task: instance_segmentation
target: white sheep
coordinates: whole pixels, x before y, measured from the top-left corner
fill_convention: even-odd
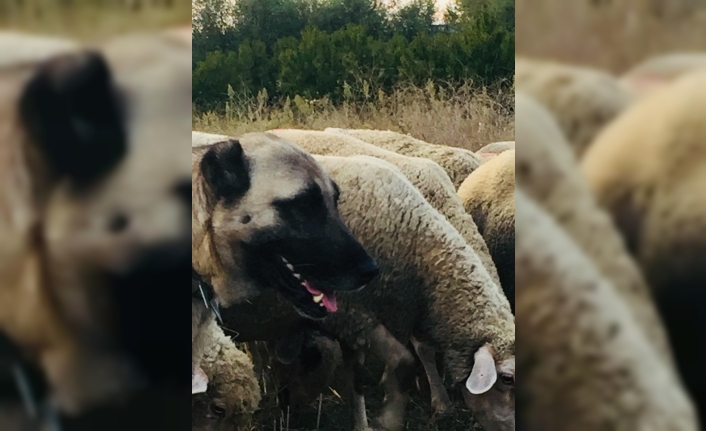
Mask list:
[[[517,416],[521,429],[586,431],[604,429],[633,431],[652,430],[694,431],[699,429],[694,409],[683,388],[671,369],[665,365],[634,319],[629,308],[611,284],[549,214],[519,188],[516,191],[517,285],[518,348],[522,353],[517,364],[523,379],[517,394],[523,402],[518,406]]]
[[[489,160],[495,157],[504,151],[513,150],[515,149],[515,141],[501,141],[497,142],[494,142],[483,147],[476,151],[475,154],[478,156],[482,163],[485,163]]]
[[[412,337],[442,352],[454,384],[465,383],[469,404],[478,420],[488,429],[514,429],[514,321],[507,298],[493,281],[476,254],[444,217],[438,213],[395,167],[385,161],[369,156],[341,157],[315,156],[341,187],[340,211],[347,225],[380,265],[382,271],[380,277],[360,292],[340,295],[341,309],[324,320],[325,331],[333,334],[348,349],[361,348],[384,362],[388,368],[386,401],[380,421],[384,428],[395,430],[401,427],[412,357],[404,346]],[[365,419],[359,397],[353,407],[358,411],[356,425],[361,428]]]
[[[206,392],[192,395],[192,430],[247,430],[252,413],[256,411],[261,398],[260,389],[253,370],[253,365],[248,355],[238,349],[230,338],[226,336],[213,319],[204,330],[205,343],[200,365],[208,377],[209,383]]]
[[[706,351],[693,347],[702,342],[702,334],[706,329],[706,293],[703,288],[706,282],[706,157],[706,70],[700,70],[687,75],[642,99],[605,129],[592,144],[581,165],[581,170],[598,202],[611,214],[614,222],[625,238],[628,248],[636,258],[650,285],[667,327],[681,374],[694,396],[699,398],[701,413],[706,414],[706,405],[701,395],[706,391],[706,374],[702,366],[706,358]]]
[[[495,282],[500,283],[498,273],[487,246],[471,216],[466,213],[453,185],[444,171],[433,161],[423,158],[406,156],[369,144],[354,137],[343,134],[308,130],[288,129],[279,129],[269,132],[293,142],[312,154],[338,156],[366,155],[375,157],[391,163],[397,167],[413,185],[417,187],[430,204],[445,216],[451,224],[455,227],[478,254],[483,264]],[[197,143],[210,139],[205,135],[196,135]]]
[[[550,213],[594,262],[599,269],[613,284],[619,293],[631,307],[637,319],[666,361],[672,363],[671,354],[665,331],[644,278],[637,265],[629,254],[623,239],[616,230],[608,214],[602,210],[591,194],[586,183],[579,174],[576,158],[553,117],[540,103],[519,91],[516,95],[516,134],[521,150],[516,153],[516,170],[517,184]]]
[[[333,133],[340,133],[349,135],[371,144],[406,156],[426,158],[435,161],[445,170],[454,186],[454,188],[458,188],[465,178],[481,164],[481,160],[472,152],[465,149],[441,145],[432,144],[415,138],[411,136],[391,131],[359,129],[328,128],[324,130]]]
[[[627,89],[623,88],[616,78],[602,71],[550,61],[517,57],[515,65],[515,80],[516,89],[533,97],[544,105],[557,119],[560,126],[578,157],[582,155],[586,147],[601,129],[632,102],[632,97]]]
[[[637,97],[642,97],[663,86],[671,82],[681,76],[692,71],[706,68],[706,52],[678,52],[649,58],[635,66],[622,75],[620,79],[621,83],[633,93]]]
[[[80,46],[77,42],[68,39],[55,37],[43,36],[12,31],[0,31],[0,69],[11,66],[39,61],[58,54],[66,53],[78,50]]]
[[[515,210],[514,206],[515,174],[515,150],[509,150],[502,153],[482,165],[467,178],[458,189],[458,194],[461,199],[465,209],[473,218],[488,247],[499,273],[502,287],[510,302],[511,307],[514,313],[515,257]]]

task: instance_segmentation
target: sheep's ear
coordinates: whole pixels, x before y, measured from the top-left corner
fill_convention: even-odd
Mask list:
[[[127,147],[122,101],[114,85],[108,65],[100,54],[88,51],[57,56],[40,65],[35,73],[25,85],[19,100],[18,113],[31,141],[38,146],[49,165],[58,176],[71,178],[78,183],[90,183],[111,170],[124,157]]]
[[[494,359],[488,345],[483,345],[474,355],[475,362],[470,375],[466,382],[466,387],[471,394],[478,395],[486,392],[493,386],[497,379],[497,373]]]
[[[301,352],[303,346],[304,338],[303,332],[298,332],[298,333],[279,339],[275,343],[275,351],[278,361],[284,364],[291,364]]]
[[[195,394],[202,393],[206,392],[208,385],[208,378],[207,376],[201,367],[196,367],[192,372],[192,395]]]
[[[200,165],[201,171],[207,184],[218,199],[235,200],[239,198],[249,190],[250,186],[250,179],[249,164],[239,140],[233,139],[229,140],[217,143],[212,145],[203,157]]]

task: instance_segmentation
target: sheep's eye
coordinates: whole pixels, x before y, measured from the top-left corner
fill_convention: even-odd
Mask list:
[[[209,405],[211,412],[215,415],[219,417],[225,417],[225,409],[217,405],[213,404]]]
[[[504,384],[509,386],[514,385],[514,376],[513,376],[509,374],[500,374],[499,377],[500,381]]]

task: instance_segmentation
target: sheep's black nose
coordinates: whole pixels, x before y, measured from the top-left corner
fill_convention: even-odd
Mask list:
[[[370,258],[362,262],[358,267],[358,269],[362,283],[362,284],[366,284],[371,281],[380,273],[380,269],[378,265],[374,259]]]

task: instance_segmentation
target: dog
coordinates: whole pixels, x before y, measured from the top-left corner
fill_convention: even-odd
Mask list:
[[[150,421],[135,422],[140,416],[170,416],[175,424],[188,422],[188,408],[186,367],[188,337],[178,331],[164,331],[164,326],[176,323],[187,312],[169,301],[179,283],[185,283],[190,258],[189,213],[191,190],[186,151],[187,121],[191,108],[190,48],[161,35],[123,35],[94,49],[78,47],[48,56],[4,64],[0,71],[0,233],[0,331],[14,343],[28,361],[38,364],[47,379],[52,402],[62,412],[65,429],[139,429]]]
[[[306,320],[319,320],[337,310],[336,291],[357,291],[380,274],[378,265],[351,233],[342,220],[337,207],[340,192],[337,185],[312,156],[290,142],[271,134],[257,133],[245,135],[239,139],[227,139],[214,135],[211,144],[195,146],[192,151],[192,266],[199,283],[208,287],[216,299],[214,309],[240,304],[259,295],[275,293],[292,304],[300,317]],[[200,308],[198,295],[192,301],[192,340],[198,341],[199,322],[208,322],[201,315],[210,302],[205,296]],[[203,392],[208,384],[198,366],[198,351],[192,366],[192,393]]]

